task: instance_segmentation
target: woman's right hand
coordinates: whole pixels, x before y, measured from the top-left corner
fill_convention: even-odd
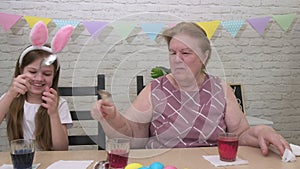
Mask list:
[[[29,76],[25,74],[22,74],[13,79],[13,81],[10,87],[7,92],[9,94],[14,97],[18,97],[20,93],[21,94],[23,95],[27,92],[30,85],[29,80],[30,80]]]
[[[91,110],[91,114],[94,119],[98,121],[102,121],[103,119],[107,120],[111,120],[115,118],[117,113],[116,108],[114,104],[107,100],[101,100],[103,99],[99,100],[98,100]]]

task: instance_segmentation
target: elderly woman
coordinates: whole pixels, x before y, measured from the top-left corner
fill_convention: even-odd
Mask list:
[[[168,45],[171,73],[156,79],[149,83],[140,93],[126,112],[122,115],[112,103],[107,100],[100,100],[96,103],[91,112],[92,116],[101,123],[106,133],[109,137],[119,137],[121,136],[132,137],[132,147],[157,148],[213,146],[217,144],[217,135],[224,132],[236,133],[239,137],[239,144],[259,147],[265,156],[268,152],[268,145],[273,144],[282,155],[286,147],[289,148],[288,142],[272,128],[267,126],[260,126],[250,127],[237,102],[234,94],[230,86],[218,78],[205,72],[205,66],[211,54],[211,46],[204,30],[194,23],[190,23],[182,22],[162,33]]]

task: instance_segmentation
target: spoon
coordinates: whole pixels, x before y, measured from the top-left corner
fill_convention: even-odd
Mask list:
[[[57,59],[57,55],[53,54],[49,56],[48,57],[43,59],[40,64],[40,68],[43,66],[48,66],[52,64],[53,64],[53,62]]]
[[[94,165],[94,169],[108,169],[109,168],[109,164],[108,161],[100,161],[96,162],[96,164]]]
[[[40,62],[40,66],[38,70],[39,72],[43,66],[48,66],[54,63],[54,62],[57,58],[57,55],[53,54],[51,54],[51,55],[46,58],[45,58]],[[19,93],[16,97],[18,97],[16,98],[20,97],[21,94]],[[34,77],[38,76],[36,75],[38,74],[34,75]]]
[[[111,97],[111,93],[108,92],[104,90],[98,90],[98,93],[101,97],[103,101],[105,101],[109,98]]]

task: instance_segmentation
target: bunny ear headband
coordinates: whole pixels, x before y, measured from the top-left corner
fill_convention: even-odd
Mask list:
[[[71,36],[74,30],[73,26],[69,25],[65,26],[58,30],[51,42],[51,48],[44,46],[48,39],[48,30],[46,25],[41,21],[38,21],[34,26],[31,31],[30,36],[30,40],[32,44],[33,45],[29,47],[24,50],[21,54],[19,61],[19,67],[20,65],[21,67],[24,56],[29,52],[35,50],[42,50],[53,54],[48,57],[54,56],[55,60],[57,58],[56,55],[59,52],[64,48]],[[58,67],[59,69],[59,64]]]

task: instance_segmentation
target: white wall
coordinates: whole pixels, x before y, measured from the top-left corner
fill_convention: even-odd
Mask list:
[[[298,13],[289,31],[284,32],[272,18],[264,34],[261,36],[246,22],[236,38],[232,38],[226,30],[220,25],[211,41],[214,51],[209,64],[209,71],[221,76],[229,82],[243,83],[247,114],[274,121],[274,128],[291,142],[300,145],[300,75],[300,32],[299,13],[300,1],[296,0],[283,1],[263,0],[244,1],[240,0],[166,0],[162,1],[154,0],[113,0],[71,0],[67,1],[59,0],[48,1],[42,0],[34,0],[30,1],[0,1],[0,12],[57,19],[84,21],[90,21],[94,20],[111,22],[134,21],[138,23],[145,22],[161,22],[166,23],[182,21],[201,21],[245,19],[291,13]],[[60,55],[62,69],[60,82],[60,86],[71,86],[94,85],[96,81],[96,74],[101,73],[106,75],[107,89],[111,90],[114,96],[114,101],[120,110],[124,110],[135,95],[135,78],[136,74],[145,75],[148,82],[150,79],[150,69],[157,65],[168,66],[166,45],[162,38],[152,42],[141,29],[138,25],[126,40],[122,40],[109,25],[98,38],[93,40],[83,25],[79,24],[67,46]],[[8,33],[0,29],[0,94],[4,93],[11,82],[16,61],[22,49],[29,45],[28,38],[30,29],[25,20],[21,19]],[[7,139],[1,136],[6,136],[5,122],[0,125],[0,150],[7,150]],[[90,106],[93,99],[89,100],[85,101],[75,101],[71,107],[81,108]],[[50,41],[57,29],[54,23],[49,23]]]

